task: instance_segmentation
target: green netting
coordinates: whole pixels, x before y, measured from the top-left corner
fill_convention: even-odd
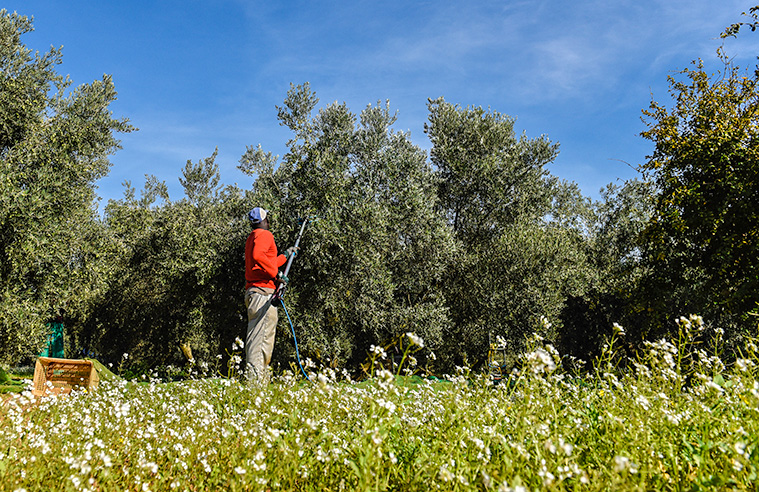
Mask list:
[[[98,376],[101,381],[112,381],[121,380],[122,378],[111,371],[105,366],[101,363],[95,359],[90,358],[86,358],[86,360],[92,361],[94,367],[97,372]]]
[[[38,355],[41,357],[65,358],[64,353],[64,332],[63,323],[58,321],[57,321],[46,324],[49,329],[47,343],[43,351]]]

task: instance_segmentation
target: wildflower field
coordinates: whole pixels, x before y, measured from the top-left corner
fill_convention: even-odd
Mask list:
[[[648,343],[634,360],[625,359],[614,349],[625,332],[618,326],[592,373],[573,373],[551,347],[536,337],[518,370],[496,385],[488,375],[470,374],[465,368],[443,379],[394,375],[383,369],[376,370],[372,379],[358,382],[327,369],[310,373],[311,382],[286,373],[264,387],[251,387],[234,378],[202,378],[173,383],[105,381],[92,393],[76,392],[69,396],[34,399],[29,392],[5,397],[0,418],[0,487],[4,490],[509,490],[754,490],[759,466],[759,390],[756,342],[748,339],[744,355],[726,368],[719,356],[719,333],[704,342],[699,318],[681,319],[679,340]]]

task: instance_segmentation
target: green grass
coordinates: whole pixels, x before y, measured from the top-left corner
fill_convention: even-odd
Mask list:
[[[754,490],[759,466],[759,386],[756,375],[756,353],[749,344],[744,359],[734,368],[724,369],[717,357],[701,353],[685,339],[675,344],[652,344],[644,358],[633,362],[625,373],[611,369],[620,362],[613,348],[597,363],[597,375],[572,376],[554,364],[557,360],[549,347],[538,344],[525,356],[522,374],[512,376],[512,384],[493,386],[488,377],[463,373],[449,376],[447,382],[395,377],[383,371],[368,383],[339,380],[328,370],[308,384],[288,373],[262,389],[221,378],[136,385],[122,381],[104,382],[96,392],[30,401],[29,394],[11,397],[0,417],[0,490],[495,490]]]
[[[20,393],[27,387],[23,380],[23,377],[16,374],[6,372],[3,368],[0,367],[0,394],[13,393]]]

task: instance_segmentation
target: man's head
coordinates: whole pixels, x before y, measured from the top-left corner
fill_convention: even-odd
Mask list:
[[[268,211],[260,207],[254,207],[248,214],[248,218],[254,230],[259,228],[268,230],[269,226]]]

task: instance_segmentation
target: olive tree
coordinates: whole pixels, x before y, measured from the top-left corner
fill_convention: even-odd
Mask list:
[[[335,103],[319,109],[314,115],[318,100],[308,84],[291,87],[284,104],[279,110],[279,121],[293,131],[290,149],[281,162],[261,149],[251,147],[241,160],[241,169],[256,177],[254,192],[257,202],[273,210],[274,223],[272,229],[279,243],[292,241],[297,227],[297,216],[314,215],[316,219],[304,237],[301,254],[293,267],[291,289],[285,302],[292,313],[303,353],[334,366],[363,360],[370,345],[385,343],[400,334],[414,330],[434,349],[438,347],[450,324],[440,285],[454,248],[450,231],[437,211],[437,179],[422,150],[411,143],[408,135],[391,129],[396,118],[387,105],[368,106],[357,117],[343,104]]]
[[[446,270],[444,293],[454,327],[446,338],[447,348],[445,352],[456,363],[481,364],[487,356],[489,338],[504,337],[512,351],[518,351],[527,336],[534,332],[552,338],[556,336],[561,311],[568,296],[582,294],[587,283],[586,258],[582,228],[573,224],[581,222],[578,215],[584,206],[582,199],[571,201],[572,187],[550,175],[545,167],[558,154],[558,145],[544,136],[533,138],[516,134],[512,117],[478,107],[464,108],[439,99],[429,101],[429,122],[425,128],[432,144],[431,159],[438,176],[438,210],[447,220],[456,240],[455,259]]]
[[[44,325],[53,315],[62,313],[71,318],[84,317],[88,300],[98,288],[99,278],[96,259],[105,234],[96,219],[95,182],[108,173],[110,164],[107,157],[120,146],[113,134],[132,130],[126,119],[114,119],[108,107],[117,98],[111,76],[72,89],[70,81],[55,71],[62,58],[61,49],[51,49],[44,54],[34,53],[22,43],[21,37],[33,30],[30,18],[2,10],[0,16],[0,338],[0,361],[17,362],[19,358],[36,354],[45,340]]]
[[[242,296],[244,243],[247,231],[244,218],[245,194],[235,186],[222,188],[215,154],[197,162],[187,161],[179,179],[184,189],[184,197],[176,201],[170,199],[165,184],[148,175],[140,200],[135,197],[134,189],[127,187],[124,198],[108,203],[105,219],[113,246],[111,251],[112,273],[103,292],[92,309],[93,313],[80,330],[81,343],[110,361],[118,361],[123,353],[131,354],[131,359],[149,367],[192,360],[205,363],[212,362],[244,330]]]
[[[637,179],[630,179],[621,186],[610,184],[601,190],[601,199],[592,203],[588,219],[584,248],[586,252],[588,276],[584,291],[568,298],[561,314],[562,328],[559,336],[561,353],[577,357],[587,362],[594,360],[612,333],[614,322],[623,325],[627,332],[626,341],[640,340],[645,322],[641,315],[640,282],[646,268],[643,252],[645,247],[642,233],[648,225],[653,209],[654,195],[651,183]]]

